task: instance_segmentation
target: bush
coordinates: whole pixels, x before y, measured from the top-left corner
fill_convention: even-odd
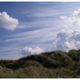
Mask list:
[[[80,50],[71,50],[68,52],[68,56],[69,56],[75,61],[80,61]]]
[[[50,55],[50,58],[54,60],[57,60],[55,61],[59,63],[58,66],[59,67],[66,67],[72,64],[74,62],[72,60],[66,53],[62,52],[63,53],[59,52],[55,52],[54,54]]]

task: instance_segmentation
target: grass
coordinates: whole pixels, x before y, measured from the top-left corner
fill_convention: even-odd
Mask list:
[[[8,61],[10,60],[0,60],[0,78],[79,78],[80,76],[80,50],[72,50],[68,52],[68,53],[60,51],[49,52],[37,55],[34,55],[22,58],[21,59],[12,61],[13,60]]]

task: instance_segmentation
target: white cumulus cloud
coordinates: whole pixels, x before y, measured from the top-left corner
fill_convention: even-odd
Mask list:
[[[7,12],[0,12],[0,27],[1,27],[8,30],[13,30],[17,27],[19,23],[18,19],[14,18],[7,14]]]
[[[80,29],[80,9],[73,11],[73,13],[69,16],[60,16],[62,26],[62,30],[67,32],[71,33],[75,31],[79,31]]]
[[[56,47],[57,50],[61,50],[68,51],[72,49],[80,49],[80,9],[79,9],[75,11],[70,15],[66,16],[60,16],[62,26],[61,24],[61,27],[62,31],[57,34],[57,37],[55,41],[54,40]]]
[[[65,33],[62,32],[57,34],[56,43],[56,49],[59,50],[68,51],[72,49],[78,49],[80,44],[79,45],[79,40],[78,42],[75,38],[71,38],[75,35],[73,34],[72,34],[64,32]]]
[[[45,51],[39,47],[31,48],[33,47],[24,47],[22,50],[22,55],[27,56],[35,54],[39,54]]]

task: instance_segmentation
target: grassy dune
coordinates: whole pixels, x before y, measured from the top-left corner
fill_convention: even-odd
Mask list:
[[[48,52],[38,55],[34,55],[22,58],[21,59],[12,61],[13,60],[0,60],[0,77],[3,78],[21,78],[19,77],[24,78],[79,78],[80,76],[80,50],[70,50],[68,53],[60,51]]]

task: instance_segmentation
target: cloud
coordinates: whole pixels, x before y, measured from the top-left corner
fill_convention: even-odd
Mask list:
[[[19,23],[18,19],[14,18],[7,14],[7,12],[0,12],[0,26],[1,24],[0,28],[1,27],[8,30],[13,30],[17,27]]]
[[[73,13],[69,16],[60,16],[62,27],[63,31],[67,31],[67,32],[71,33],[75,31],[79,31],[80,29],[80,9],[79,9],[75,11],[73,11]]]
[[[21,51],[22,55],[26,56],[25,55],[27,56],[35,54],[39,54],[45,51],[39,47],[31,48],[33,47],[25,47],[22,49],[22,53]]]
[[[80,44],[79,45],[77,40],[75,40],[75,38],[71,38],[74,37],[74,34],[69,34],[70,33],[62,32],[57,34],[57,38],[56,38],[56,50],[68,51],[72,49],[77,49],[79,47]],[[78,45],[77,44],[78,44]]]
[[[52,16],[50,17],[54,16],[65,13],[63,12],[59,13],[59,10],[56,10],[52,8],[42,8],[44,9],[40,8],[37,8],[37,9],[33,11],[33,16],[38,17],[48,17]]]
[[[56,38],[54,42],[55,42],[56,49],[59,50],[68,51],[72,49],[80,49],[80,9],[77,10],[72,13],[72,15],[68,16],[62,16],[60,17],[61,21],[62,27],[61,26],[62,31],[58,33]]]

